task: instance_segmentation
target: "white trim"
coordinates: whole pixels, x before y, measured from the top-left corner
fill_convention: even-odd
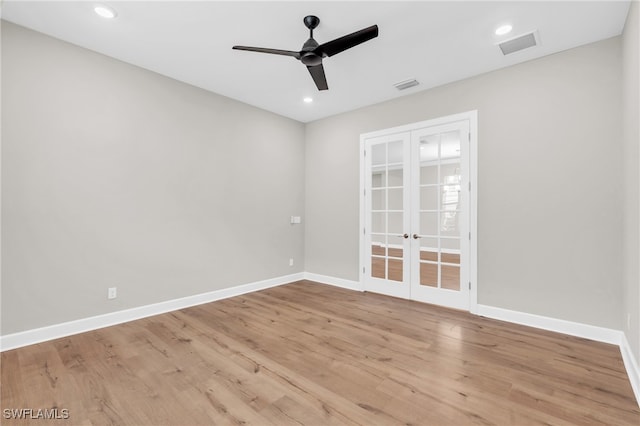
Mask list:
[[[611,344],[620,345],[622,332],[618,330],[606,328],[585,324],[543,316],[505,309],[486,305],[477,304],[477,314],[486,317],[556,332],[597,341]]]
[[[478,295],[477,262],[478,256],[477,243],[478,239],[477,224],[478,206],[477,202],[478,186],[478,111],[474,110],[466,113],[469,120],[469,133],[470,137],[469,144],[469,180],[471,187],[469,197],[469,229],[471,237],[469,244],[469,270],[468,274],[470,283],[469,308],[469,312],[477,315],[478,307]]]
[[[359,237],[359,243],[358,247],[359,255],[358,276],[360,277],[360,282],[361,292],[363,288],[361,283],[366,279],[365,269],[370,260],[367,257],[369,251],[364,249],[367,241],[365,234],[366,223],[365,206],[365,195],[364,191],[367,186],[366,171],[365,162],[366,164],[366,148],[365,139],[362,135],[360,136],[359,169],[359,223],[358,231]]]
[[[624,365],[632,387],[638,405],[640,406],[640,369],[631,349],[625,333],[622,333],[620,345],[620,348]]]
[[[90,331],[143,318],[198,305],[232,297],[297,281],[304,279],[304,272],[288,275],[246,284],[181,298],[138,307],[76,320],[44,327],[11,334],[0,336],[0,352],[64,337],[71,335]]]
[[[326,284],[351,290],[356,291],[363,292],[362,284],[360,282],[329,276],[306,272],[304,272],[304,279],[307,280],[317,282],[322,284]]]

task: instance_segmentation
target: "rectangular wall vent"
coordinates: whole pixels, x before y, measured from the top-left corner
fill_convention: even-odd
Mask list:
[[[394,88],[395,87],[399,90],[404,90],[411,87],[417,86],[420,83],[416,80],[414,79],[411,79],[403,81],[394,84]]]
[[[498,45],[504,55],[508,55],[513,53],[519,51],[538,45],[537,36],[535,31],[500,43]]]

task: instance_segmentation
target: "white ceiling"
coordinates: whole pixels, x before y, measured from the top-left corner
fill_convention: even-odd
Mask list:
[[[458,1],[325,2],[303,1],[288,2],[202,1],[103,1],[118,11],[117,19],[106,20],[93,13],[93,6],[100,1],[28,1],[5,0],[2,6],[2,19],[9,21],[214,92],[303,122],[307,122],[426,89],[621,34],[629,7],[629,1],[510,2]],[[298,51],[309,35],[301,19],[308,14],[316,14],[322,21],[313,36],[322,43],[374,24],[379,26],[379,37],[325,60],[324,65],[329,87],[328,91],[318,92],[303,64],[290,57],[231,50],[236,44]],[[505,57],[495,43],[534,30],[539,30],[540,45]],[[400,92],[393,87],[393,83],[416,77],[421,85]],[[495,28],[504,23],[512,23],[513,33],[498,38],[494,33]],[[306,104],[301,100],[306,96],[313,97],[314,103]]]

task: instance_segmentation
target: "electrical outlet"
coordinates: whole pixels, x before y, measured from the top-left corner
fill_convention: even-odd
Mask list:
[[[108,299],[115,299],[117,296],[117,288],[115,287],[110,287],[112,288],[108,288]]]
[[[291,258],[289,260],[289,266],[293,266],[294,264],[294,260],[295,259]]]

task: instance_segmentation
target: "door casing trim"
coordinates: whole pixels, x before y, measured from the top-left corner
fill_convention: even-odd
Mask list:
[[[469,124],[470,145],[469,150],[469,179],[471,186],[469,197],[469,228],[471,235],[469,246],[469,278],[471,285],[469,296],[469,312],[478,314],[477,250],[477,219],[478,167],[477,163],[478,153],[478,110],[473,110],[441,117],[361,134],[360,139],[360,151],[359,156],[360,160],[359,213],[359,277],[361,288],[364,288],[364,269],[370,260],[365,258],[365,237],[364,232],[365,220],[365,197],[364,192],[366,179],[365,172],[365,139],[412,131],[427,127],[437,126],[454,122],[467,120]]]

